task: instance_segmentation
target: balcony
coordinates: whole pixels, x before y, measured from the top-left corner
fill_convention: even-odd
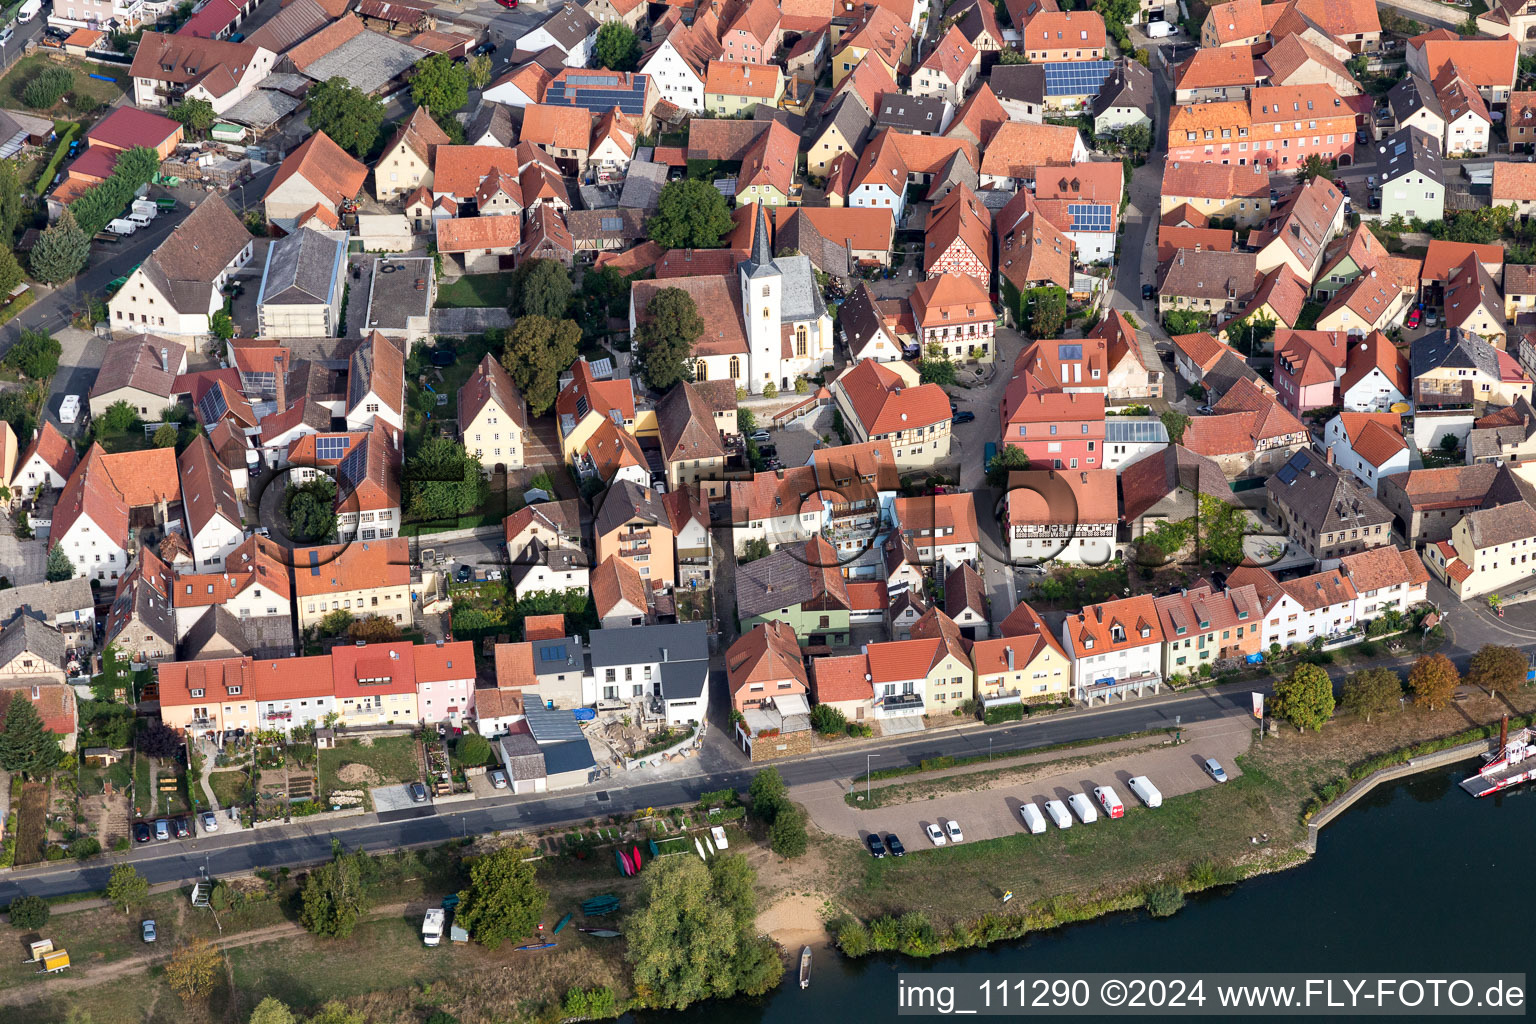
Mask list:
[[[189,722],[188,729],[195,731],[212,731],[218,728],[216,721],[207,717],[198,717],[194,716]]]
[[[877,698],[874,703],[874,713],[877,718],[885,717],[918,716],[924,713],[924,699],[920,693],[905,693],[885,696]]]

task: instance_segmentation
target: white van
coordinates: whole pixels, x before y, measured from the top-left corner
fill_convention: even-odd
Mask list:
[[[1130,778],[1128,784],[1130,789],[1147,807],[1152,808],[1160,807],[1162,803],[1162,795],[1148,777],[1144,776]]]
[[[154,216],[136,208],[128,214],[126,219],[141,228],[148,227],[152,222]]]
[[[109,222],[106,227],[107,231],[120,236],[125,236],[133,234],[139,226],[132,221],[125,218],[117,218]]]
[[[1028,831],[1032,834],[1040,834],[1045,832],[1047,827],[1045,819],[1033,802],[1021,804],[1019,811],[1022,819]]]
[[[1059,829],[1066,829],[1072,826],[1072,819],[1065,805],[1060,800],[1048,800],[1045,805],[1046,812]]]
[[[1176,26],[1166,21],[1150,21],[1146,26],[1146,33],[1149,38],[1161,38],[1173,35],[1176,30]]]
[[[1112,787],[1103,786],[1094,788],[1094,794],[1103,808],[1107,816],[1112,819],[1118,819],[1124,816],[1124,805]]]
[[[65,395],[59,413],[60,422],[67,425],[77,422],[81,408],[81,396],[76,394]]]
[[[1081,822],[1085,824],[1094,823],[1097,819],[1098,815],[1091,801],[1083,793],[1074,793],[1068,799],[1068,804]]]

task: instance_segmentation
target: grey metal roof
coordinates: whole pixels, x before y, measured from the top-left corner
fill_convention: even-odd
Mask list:
[[[708,662],[707,628],[703,622],[691,622],[593,630],[589,635],[588,642],[593,668],[657,663]]]
[[[704,659],[685,662],[672,661],[661,664],[660,669],[662,695],[665,700],[679,700],[698,699],[703,693],[708,681],[708,663]],[[700,626],[702,631],[705,625],[701,622],[687,624]]]
[[[622,208],[633,210],[652,210],[658,206],[660,193],[665,184],[669,168],[666,164],[635,160],[629,165],[619,203]]]
[[[1044,65],[1036,64],[998,65],[993,68],[988,79],[993,92],[1001,100],[1039,104],[1043,104],[1045,93]]]
[[[558,775],[578,771],[590,771],[596,767],[596,762],[591,751],[590,745],[585,738],[540,746],[547,775]]]
[[[0,631],[0,665],[7,665],[24,652],[35,655],[51,667],[62,670],[65,664],[66,641],[57,629],[33,616],[24,614],[19,616]]]
[[[230,121],[256,129],[267,129],[302,105],[302,99],[282,91],[262,88],[249,94],[220,115],[220,119]]]
[[[826,306],[816,282],[810,258],[802,254],[775,258],[772,263],[782,276],[781,322],[790,323],[814,319],[826,313]]]
[[[534,642],[532,647],[535,676],[549,676],[572,670],[583,670],[585,658],[584,653],[585,649],[579,634],[573,636]]]
[[[26,608],[51,620],[70,612],[87,613],[76,618],[94,617],[94,600],[87,577],[77,576],[65,581],[36,583],[0,590],[0,625],[8,623],[20,609]]]
[[[575,719],[571,709],[550,709],[536,702],[526,702],[524,712],[531,734],[540,745],[578,739],[585,743],[584,735]]]
[[[649,487],[644,487],[629,480],[623,480],[618,486],[610,488],[598,513],[594,528],[596,536],[604,536],[636,516],[640,516],[662,527],[670,529],[670,519],[660,493]]]
[[[314,61],[303,70],[305,75],[316,81],[325,81],[339,76],[366,93],[373,93],[429,55],[425,52],[396,38],[365,30]]]
[[[306,225],[271,244],[257,304],[276,303],[287,305],[326,305],[331,303],[340,267],[346,260],[347,236],[345,232],[320,231]]]

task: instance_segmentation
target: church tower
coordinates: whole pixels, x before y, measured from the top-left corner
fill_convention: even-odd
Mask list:
[[[757,205],[753,245],[750,258],[739,267],[743,311],[749,352],[747,374],[744,384],[749,393],[761,393],[766,383],[783,386],[779,378],[783,348],[781,333],[782,273],[773,260],[763,203]]]

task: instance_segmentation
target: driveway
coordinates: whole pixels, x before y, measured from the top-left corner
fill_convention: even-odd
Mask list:
[[[372,787],[370,790],[375,812],[381,812],[410,809],[430,806],[430,800],[419,804],[413,801],[405,784]]]
[[[1217,784],[1203,770],[1204,759],[1215,757],[1233,778],[1240,773],[1235,758],[1251,747],[1253,728],[1250,719],[1233,718],[1200,723],[1184,728],[1185,743],[1147,748],[1144,741],[1132,740],[1063,753],[1059,751],[1016,760],[1012,763],[1039,763],[1039,774],[1010,781],[976,781],[987,788],[954,792],[866,811],[850,807],[843,799],[850,786],[846,780],[822,782],[792,790],[794,799],[805,806],[815,824],[827,832],[859,839],[871,831],[895,831],[912,850],[929,848],[923,826],[951,818],[959,822],[967,842],[1014,834],[1022,829],[1019,806],[1032,801],[1043,808],[1045,800],[1065,800],[1073,793],[1091,794],[1095,786],[1110,785],[1127,805],[1137,802],[1127,783],[1130,778],[1146,774],[1167,798]],[[1116,748],[1135,748],[1092,764],[1082,764],[1080,758]],[[1058,767],[1067,759],[1079,761],[1070,767]],[[1101,816],[1100,825],[1114,826]],[[886,784],[906,782],[901,777]]]

